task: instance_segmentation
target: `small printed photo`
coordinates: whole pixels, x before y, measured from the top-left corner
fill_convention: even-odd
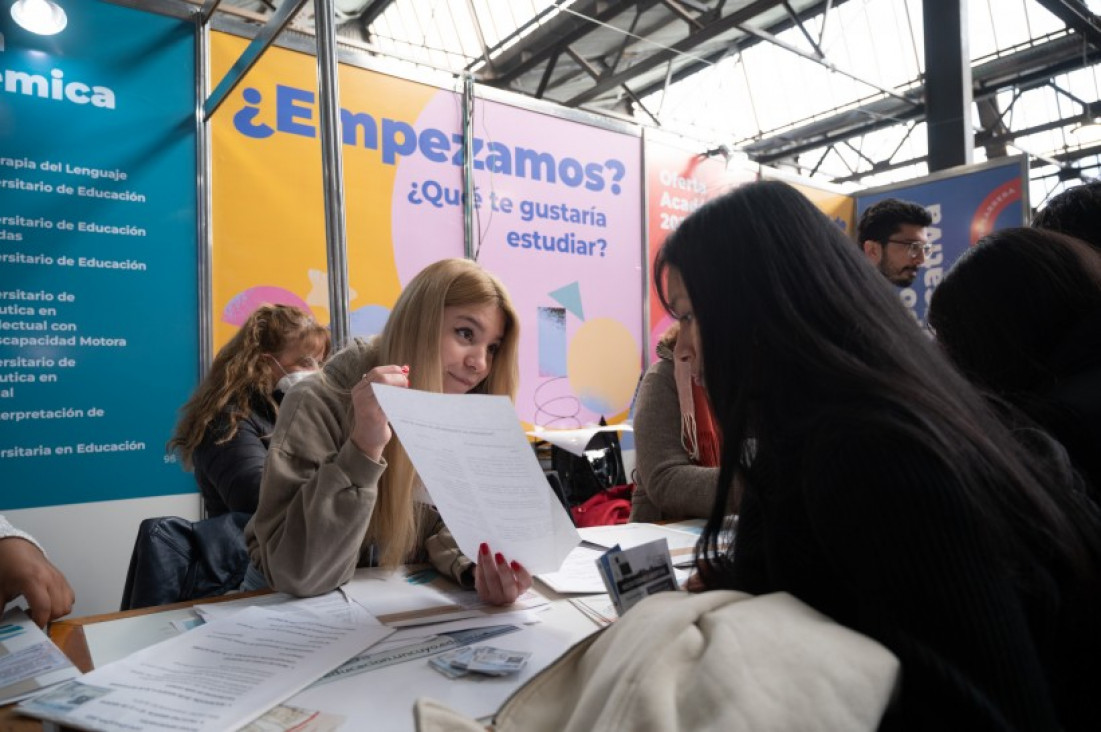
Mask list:
[[[29,704],[40,709],[53,711],[62,714],[66,714],[87,703],[106,695],[112,691],[108,688],[91,686],[77,681],[71,681],[34,698]]]

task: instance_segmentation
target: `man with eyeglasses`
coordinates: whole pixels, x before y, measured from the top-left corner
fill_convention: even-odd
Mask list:
[[[907,287],[912,284],[930,249],[927,227],[932,224],[932,217],[926,209],[915,203],[889,198],[873,204],[862,214],[857,227],[857,240],[866,256],[888,280],[900,288]]]

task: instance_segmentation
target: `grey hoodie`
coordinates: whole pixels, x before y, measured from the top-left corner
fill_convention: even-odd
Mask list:
[[[353,415],[349,391],[364,373],[381,364],[374,343],[357,337],[326,363],[321,377],[304,381],[289,392],[282,403],[265,464],[257,511],[244,530],[252,563],[262,571],[274,589],[302,597],[326,593],[349,581],[357,567],[371,566],[376,552],[365,538],[378,494],[378,482],[387,464],[370,459],[351,442]],[[460,553],[453,539],[433,509],[423,517],[418,545],[437,570],[467,586],[472,586],[472,562]]]

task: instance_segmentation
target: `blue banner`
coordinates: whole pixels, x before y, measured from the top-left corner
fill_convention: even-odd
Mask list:
[[[920,204],[930,212],[934,221],[929,228],[929,240],[933,248],[913,284],[900,290],[901,301],[912,311],[919,322],[924,323],[929,301],[936,286],[954,262],[983,236],[995,230],[1026,224],[1027,167],[1023,158],[1017,157],[956,173],[942,174],[856,195],[858,218],[870,205],[887,198],[896,198]]]
[[[180,408],[194,387],[198,370],[195,95],[194,26],[187,22],[98,1],[63,2],[69,24],[59,35],[37,36],[14,24],[6,2],[0,10],[0,456],[0,510],[194,492],[194,481],[164,454]]]

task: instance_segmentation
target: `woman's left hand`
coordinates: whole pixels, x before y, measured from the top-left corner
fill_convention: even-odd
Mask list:
[[[486,543],[482,543],[475,569],[475,587],[481,600],[492,605],[509,605],[532,586],[532,577],[524,567],[516,561],[508,562],[501,553],[493,554]]]

